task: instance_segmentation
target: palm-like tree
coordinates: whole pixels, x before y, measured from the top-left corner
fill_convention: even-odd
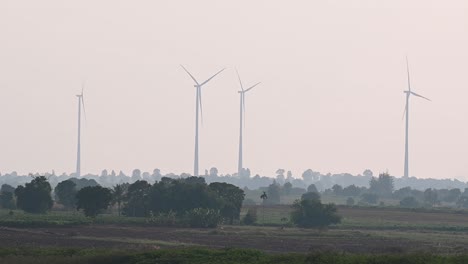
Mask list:
[[[264,191],[262,195],[259,197],[261,198],[263,202],[261,203],[263,204],[262,208],[262,212],[263,224],[265,223],[265,202],[268,198],[268,196],[265,191]]]
[[[121,213],[121,203],[123,202],[125,195],[125,189],[123,185],[121,184],[116,184],[118,185],[114,186],[112,191],[113,201],[114,205],[116,203],[118,207],[118,214],[120,217]]]

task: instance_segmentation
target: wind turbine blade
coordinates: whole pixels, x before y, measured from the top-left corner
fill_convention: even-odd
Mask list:
[[[244,91],[242,82],[239,74],[236,68],[236,71],[239,81],[241,88],[242,91]]]
[[[408,87],[409,91],[411,92],[410,76],[410,72],[409,67],[408,57],[406,57],[407,71]]]
[[[423,96],[413,92],[410,92],[412,95],[425,99],[429,101],[431,101],[431,100]]]
[[[184,70],[192,79],[198,86],[199,84],[197,81],[189,71],[182,65],[180,65]]]
[[[252,86],[246,90],[244,91],[246,92],[252,89],[261,83],[261,82],[258,83]]]
[[[211,77],[205,81],[201,84],[199,85],[201,86],[207,83],[208,82],[220,73],[226,69],[224,67],[223,69],[219,71]]]

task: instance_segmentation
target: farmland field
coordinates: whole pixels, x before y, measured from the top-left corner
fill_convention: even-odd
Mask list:
[[[289,217],[290,206],[271,206],[267,207],[257,206],[258,222],[256,226],[221,226],[215,229],[174,228],[153,226],[146,222],[144,218],[129,218],[112,215],[99,216],[94,222],[75,212],[54,212],[44,216],[30,215],[18,212],[10,215],[5,211],[0,212],[0,248],[38,248],[88,248],[146,250],[169,248],[203,247],[212,248],[237,248],[256,249],[268,252],[290,252],[303,253],[327,251],[357,253],[414,253],[427,252],[441,254],[468,254],[468,213],[464,211],[440,210],[411,210],[394,208],[348,207],[339,207],[338,212],[343,218],[343,222],[326,230],[304,229],[289,227],[284,218]],[[23,221],[23,225],[14,225],[12,221]],[[244,208],[243,213],[249,208]]]

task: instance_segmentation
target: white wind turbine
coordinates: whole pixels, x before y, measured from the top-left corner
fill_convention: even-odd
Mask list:
[[[410,73],[408,59],[406,58],[407,67],[408,89],[408,90],[403,92],[406,94],[406,101],[405,114],[404,112],[406,119],[405,140],[405,156],[404,173],[404,177],[407,178],[409,177],[409,108],[410,96],[413,95],[422,98],[426,100],[431,101],[431,100],[423,96],[416,93],[411,90],[410,75]]]
[[[200,111],[202,123],[203,122],[202,101],[201,90],[202,86],[209,82],[211,80],[220,73],[226,69],[224,68],[222,69],[205,81],[201,83],[199,83],[187,69],[182,65],[180,65],[184,70],[192,79],[195,83],[194,87],[196,88],[196,115],[195,136],[195,147],[194,168],[194,176],[199,176],[199,165],[198,144],[198,137],[199,117],[199,113]]]
[[[84,82],[82,85],[82,89],[81,94],[77,95],[76,95],[78,99],[78,134],[77,153],[76,173],[76,177],[80,177],[81,175],[81,107],[83,107],[83,112],[86,119],[86,114],[84,100],[83,92],[84,90]]]
[[[238,176],[240,177],[242,176],[243,166],[243,127],[245,124],[245,93],[252,89],[256,86],[260,84],[260,82],[244,90],[242,82],[239,74],[236,69],[241,89],[242,90],[237,92],[240,94],[240,125],[239,144],[239,148],[238,169]]]

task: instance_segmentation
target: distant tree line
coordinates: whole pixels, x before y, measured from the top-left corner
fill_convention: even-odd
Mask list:
[[[207,184],[203,177],[191,177],[180,179],[175,179],[163,177],[160,181],[153,184],[140,180],[130,184],[119,184],[110,189],[88,182],[69,180],[61,181],[54,189],[56,202],[66,209],[82,210],[86,216],[95,217],[113,205],[117,206],[118,214],[130,217],[147,217],[156,223],[185,224],[198,227],[208,227],[215,226],[221,222],[232,224],[240,219],[240,213],[244,198],[244,191],[234,185],[225,183],[215,183]],[[41,214],[45,213],[51,209],[54,203],[52,197],[52,189],[46,176],[32,177],[31,182],[19,186],[15,189],[4,184],[0,195],[1,207],[11,209],[18,208],[30,213]]]

